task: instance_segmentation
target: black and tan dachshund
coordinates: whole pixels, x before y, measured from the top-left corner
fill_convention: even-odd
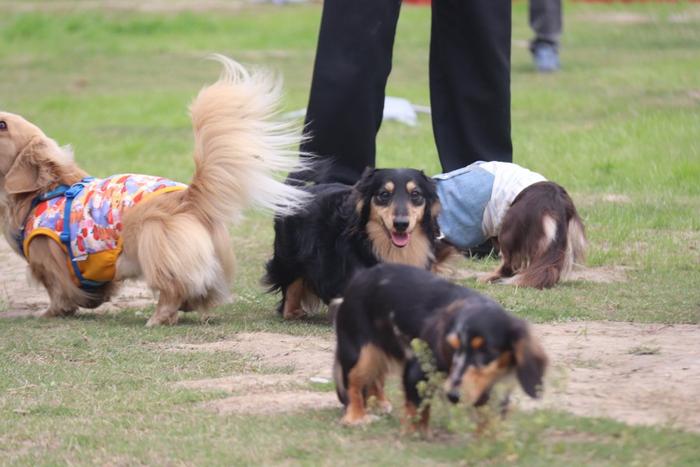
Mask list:
[[[355,272],[382,262],[402,263],[429,269],[435,261],[436,240],[438,233],[436,218],[440,208],[434,181],[420,171],[411,169],[367,169],[355,186],[336,184],[316,184],[306,188],[313,196],[313,200],[301,211],[291,216],[277,218],[275,222],[274,256],[267,264],[267,273],[263,281],[271,291],[282,291],[279,309],[285,319],[298,318],[320,300],[327,304],[333,299],[339,297]]]
[[[476,406],[485,404],[495,383],[510,374],[515,374],[523,390],[532,397],[538,397],[547,360],[541,347],[531,335],[526,322],[507,313],[498,303],[470,289],[453,284],[421,269],[397,264],[380,264],[356,275],[350,282],[342,300],[334,301],[337,341],[334,376],[338,397],[346,407],[343,423],[353,425],[369,421],[366,411],[366,399],[375,395],[380,404],[388,405],[383,389],[385,377],[392,363],[398,363],[403,369],[403,382],[406,412],[410,420],[417,420],[418,429],[427,430],[429,417],[429,406],[421,407],[422,397],[417,388],[418,383],[427,379],[416,356],[412,353],[410,341],[420,337],[432,350],[437,370],[446,374],[445,391],[449,400],[455,403],[461,399]]]

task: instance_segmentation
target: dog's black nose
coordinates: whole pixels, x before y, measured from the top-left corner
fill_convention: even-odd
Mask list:
[[[460,396],[459,391],[455,389],[447,393],[448,400],[452,403],[458,403],[460,398]]]
[[[406,231],[409,225],[409,223],[408,219],[400,218],[395,218],[393,222],[393,226],[396,231],[401,233]]]

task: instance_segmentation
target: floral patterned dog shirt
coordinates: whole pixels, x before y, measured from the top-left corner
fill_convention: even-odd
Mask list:
[[[69,217],[69,241],[63,242],[61,238],[66,217],[65,207],[68,199],[64,194],[38,203],[28,217],[24,226],[23,253],[28,258],[30,242],[39,235],[48,236],[60,244],[68,256],[69,265],[76,282],[84,286],[84,279],[98,284],[111,281],[116,273],[116,262],[122,248],[121,234],[123,217],[129,209],[150,196],[186,189],[187,185],[160,177],[130,174],[119,174],[103,179],[90,179],[82,182],[83,187],[71,201]],[[78,277],[70,258],[72,258],[82,277]]]

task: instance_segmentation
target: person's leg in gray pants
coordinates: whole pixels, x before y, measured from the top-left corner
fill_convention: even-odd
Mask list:
[[[540,72],[551,72],[559,70],[559,58],[558,56],[559,44],[562,31],[562,4],[561,0],[530,0],[529,5],[529,18],[530,24],[535,36],[531,42],[530,47],[536,67]]]

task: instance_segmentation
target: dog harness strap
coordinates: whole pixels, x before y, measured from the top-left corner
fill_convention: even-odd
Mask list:
[[[116,274],[116,263],[122,250],[121,235],[124,215],[130,208],[152,196],[187,189],[186,185],[162,178],[136,174],[118,174],[102,179],[87,177],[70,186],[62,186],[37,198],[17,237],[17,242],[21,242],[21,253],[29,258],[29,245],[36,236],[46,236],[58,243],[65,252],[71,279],[82,289],[96,289],[112,281]]]
[[[65,195],[66,199],[64,209],[64,215],[63,228],[60,234],[61,243],[66,247],[75,276],[78,280],[82,289],[94,289],[102,286],[106,283],[89,280],[84,278],[76,261],[73,252],[71,244],[70,219],[72,204],[75,197],[84,189],[85,185],[94,180],[94,177],[86,177],[73,185],[65,191]]]
[[[37,196],[32,200],[30,208],[24,218],[19,228],[17,236],[15,237],[20,254],[25,258],[24,249],[25,228],[28,220],[37,206],[42,202],[61,196],[64,196],[66,192],[70,189],[69,185],[61,184],[54,189],[46,193],[41,194]]]

